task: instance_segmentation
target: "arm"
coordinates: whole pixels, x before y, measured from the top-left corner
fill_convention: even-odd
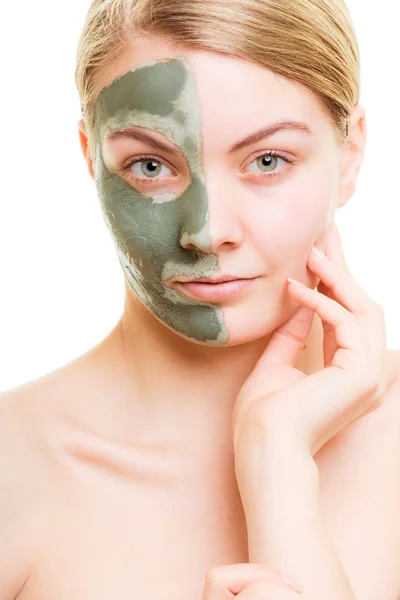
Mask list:
[[[298,580],[303,587],[305,600],[356,600],[326,528],[320,504],[318,468],[313,458],[322,447],[347,425],[379,407],[383,402],[386,386],[385,360],[386,334],[383,310],[353,280],[345,262],[337,229],[331,228],[325,257],[315,246],[307,259],[307,266],[320,280],[316,290],[294,280],[290,281],[289,292],[301,307],[289,320],[274,331],[263,354],[252,373],[241,389],[233,410],[233,425],[236,473],[248,526],[250,560],[275,568]],[[310,375],[305,375],[296,368],[298,353],[306,345],[314,312],[321,318],[324,328],[323,350],[324,368]]]
[[[249,498],[242,498],[246,517],[249,546],[249,562],[267,565],[287,574],[302,583],[304,600],[355,600],[353,593],[325,524],[320,505],[318,468],[311,456],[303,454],[290,447],[290,439],[282,440],[278,446],[266,440],[265,432],[261,428],[251,427],[248,434],[251,439],[246,452],[252,451],[251,461],[255,468],[259,465],[259,473],[257,491]],[[252,474],[256,478],[256,471]]]

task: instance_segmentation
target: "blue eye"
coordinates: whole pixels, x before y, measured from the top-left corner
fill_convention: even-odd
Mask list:
[[[255,158],[242,173],[249,173],[249,180],[255,183],[271,183],[278,180],[278,179],[285,175],[290,168],[297,163],[296,161],[280,154],[276,151],[268,151]],[[279,160],[283,161],[284,165],[280,170],[276,168]]]
[[[265,173],[273,172],[279,159],[284,161],[285,163],[292,162],[288,159],[272,151],[262,155],[258,157],[247,166],[249,167],[254,164],[255,168],[250,170],[249,168],[250,172],[256,172],[259,168],[258,172]]]
[[[129,165],[129,168],[135,176],[145,178],[156,178],[162,176],[169,176],[173,175],[172,171],[167,167],[159,161],[151,157],[140,157],[140,159],[137,159]]]

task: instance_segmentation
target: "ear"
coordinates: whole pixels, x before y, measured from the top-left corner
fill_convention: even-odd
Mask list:
[[[338,207],[345,205],[355,191],[357,178],[364,156],[367,131],[365,109],[358,103],[349,116],[349,128],[348,141],[344,143],[342,151],[342,169],[339,192],[339,198]]]
[[[86,161],[88,165],[88,169],[91,176],[94,180],[94,174],[93,161],[90,155],[88,137],[85,124],[83,120],[80,120],[78,124],[78,128],[81,147]]]

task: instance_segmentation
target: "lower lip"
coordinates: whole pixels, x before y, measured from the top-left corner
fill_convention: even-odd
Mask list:
[[[211,283],[189,282],[185,283],[181,282],[176,282],[177,289],[180,289],[192,297],[202,300],[214,302],[228,299],[234,297],[235,295],[251,286],[258,278],[254,278],[250,279],[241,279],[220,283]]]

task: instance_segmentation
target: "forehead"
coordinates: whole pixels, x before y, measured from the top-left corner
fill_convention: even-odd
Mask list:
[[[183,93],[189,75],[188,68],[183,61],[175,60],[168,60],[148,63],[135,68],[119,77],[108,86],[102,90],[96,103],[101,110],[104,117],[112,116],[123,107],[127,111],[136,110],[162,116],[170,116],[174,111],[176,103]]]
[[[167,100],[179,92],[185,72],[189,71],[195,78],[198,95],[203,108],[211,104],[216,111],[222,104],[224,112],[239,113],[251,102],[254,107],[260,106],[264,112],[268,101],[268,110],[276,104],[285,110],[288,105],[295,109],[300,106],[315,112],[316,99],[310,91],[296,83],[271,71],[266,67],[236,56],[200,48],[192,48],[174,44],[158,36],[149,36],[144,38],[139,37],[125,47],[119,56],[104,66],[98,74],[95,94],[100,94],[113,83],[117,84],[110,89],[111,94],[117,94],[122,99],[127,93],[132,93],[133,86],[140,82],[144,93],[140,96],[140,89],[135,97],[139,101],[145,98],[147,103],[154,92]],[[179,64],[172,64],[174,60],[183,60],[186,69],[180,68]],[[118,80],[121,76],[127,87],[124,94],[123,84],[118,86]],[[146,66],[150,67],[141,71],[137,69]],[[168,71],[174,71],[171,78]]]
[[[226,148],[258,128],[286,119],[307,122],[320,138],[329,133],[330,122],[319,100],[311,91],[297,83],[277,74],[262,66],[237,57],[202,49],[174,48],[155,39],[151,43],[140,41],[127,49],[104,69],[98,83],[99,94],[95,109],[95,118],[115,129],[123,124],[122,115],[142,117],[141,126],[153,129],[152,118],[158,118],[181,127],[191,127],[185,117],[196,119],[196,131],[201,116],[201,132],[206,146],[212,140],[213,148]],[[119,121],[110,121],[118,112],[120,117]]]

